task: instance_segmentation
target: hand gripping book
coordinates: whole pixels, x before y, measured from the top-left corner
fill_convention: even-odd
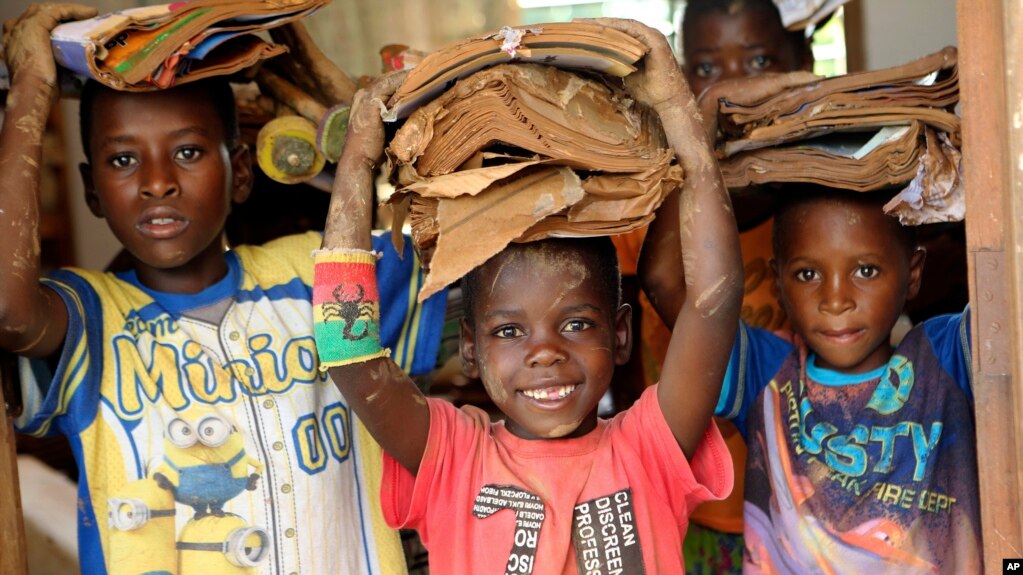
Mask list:
[[[286,52],[288,47],[263,40],[256,33],[300,19],[310,14],[330,0],[194,0],[122,10],[86,20],[62,24],[51,32],[51,42],[55,58],[60,65],[86,77],[95,79],[114,89],[136,91],[161,89],[210,76],[231,74],[264,59]]]

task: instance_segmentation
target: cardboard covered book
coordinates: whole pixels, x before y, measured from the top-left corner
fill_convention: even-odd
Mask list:
[[[406,117],[419,106],[435,97],[451,86],[453,82],[485,67],[508,62],[535,63],[571,69],[589,69],[605,75],[623,77],[635,70],[633,65],[646,53],[646,47],[632,36],[615,29],[585,22],[568,22],[509,27],[505,27],[494,33],[479,35],[450,45],[428,55],[414,67],[400,89],[394,94],[389,103],[390,112],[386,119],[393,120]]]
[[[718,153],[725,182],[731,189],[775,182],[811,182],[860,192],[904,185],[907,195],[892,203],[890,212],[911,224],[962,219],[964,210],[959,167],[960,119],[953,110],[959,99],[956,48],[946,49],[897,67],[815,80],[778,91],[756,101],[744,101],[741,89],[718,101]]]
[[[229,74],[286,51],[287,47],[263,39],[255,33],[294,21],[310,14],[330,0],[194,0],[146,7],[125,9],[86,20],[62,24],[51,32],[51,42],[56,62],[70,70],[119,90],[140,91],[160,89],[210,76]]]
[[[412,114],[392,138],[387,149],[388,170],[398,189],[392,199],[396,231],[408,219],[417,251],[427,256],[429,272],[419,298],[424,298],[478,266],[512,242],[530,241],[553,236],[592,236],[625,233],[647,224],[666,195],[682,184],[682,170],[666,142],[657,116],[601,76],[534,64],[503,64],[473,73]]]

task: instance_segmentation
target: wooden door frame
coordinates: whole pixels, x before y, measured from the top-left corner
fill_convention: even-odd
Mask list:
[[[1023,8],[1017,0],[957,0],[961,102],[963,122],[963,163],[967,205],[966,225],[972,318],[974,388],[985,573],[1002,573],[1002,558],[1023,558],[1023,542],[1020,499],[1023,486],[1021,475],[1021,382],[1023,378],[1023,281],[1023,155],[1023,80],[1017,72],[1023,71]]]

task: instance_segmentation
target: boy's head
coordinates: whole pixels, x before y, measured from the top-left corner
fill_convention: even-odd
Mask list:
[[[595,428],[597,404],[609,386],[614,367],[628,361],[631,340],[629,307],[621,304],[619,269],[613,243],[607,238],[555,239],[512,245],[471,272],[462,281],[465,312],[461,332],[461,353],[466,376],[481,378],[490,397],[507,417],[506,427],[517,436],[527,438],[577,437]]]
[[[80,115],[83,143],[88,162],[80,166],[88,205],[95,215],[106,219],[113,232],[135,260],[136,269],[177,269],[204,253],[215,254],[222,250],[222,233],[231,202],[243,202],[251,188],[252,174],[248,150],[240,144],[233,94],[224,79],[212,79],[161,91],[140,93],[116,91],[91,81],[83,91]]]
[[[790,72],[800,70],[812,70],[813,58],[809,42],[802,31],[789,32],[783,27],[778,9],[772,0],[688,0],[681,27],[683,69],[694,94],[698,96],[708,87],[719,81],[759,75],[768,72]]]
[[[915,230],[884,214],[882,208],[890,193],[863,193],[801,185],[787,187],[774,224],[774,267],[779,297],[795,331],[816,355],[818,366],[846,373],[865,373],[886,364],[891,355],[890,333],[906,302],[919,292],[925,253],[916,243]]]

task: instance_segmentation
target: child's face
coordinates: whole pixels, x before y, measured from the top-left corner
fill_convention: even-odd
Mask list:
[[[762,11],[746,9],[732,15],[722,11],[708,12],[696,15],[695,22],[685,22],[683,38],[684,72],[694,94],[698,96],[708,87],[720,81],[754,76],[769,72],[791,72],[804,67],[802,49],[794,46],[775,16],[770,17]]]
[[[514,245],[486,263],[481,272],[473,326],[463,320],[461,343],[464,368],[468,376],[481,378],[491,399],[507,417],[506,426],[516,436],[532,439],[582,436],[596,427],[596,406],[609,386],[614,367],[628,361],[630,336],[629,306],[616,309],[614,296],[596,287],[600,283],[592,280],[586,255],[544,244],[529,248]]]
[[[232,201],[242,201],[248,194],[251,178],[247,152],[243,147],[232,153],[227,148],[222,120],[201,90],[177,89],[169,92],[137,93],[106,91],[93,107],[93,128],[89,143],[92,163],[81,167],[88,203],[95,214],[106,219],[115,236],[134,258],[141,279],[146,271],[176,269],[189,264],[202,264],[204,254],[211,258],[220,258],[222,232]]]
[[[889,342],[890,333],[907,299],[913,297],[919,289],[924,257],[922,249],[909,254],[879,206],[829,201],[823,200],[796,207],[779,225],[787,225],[784,241],[774,263],[781,302],[795,330],[817,356],[817,366],[845,373],[864,373],[886,364],[893,352]]]

